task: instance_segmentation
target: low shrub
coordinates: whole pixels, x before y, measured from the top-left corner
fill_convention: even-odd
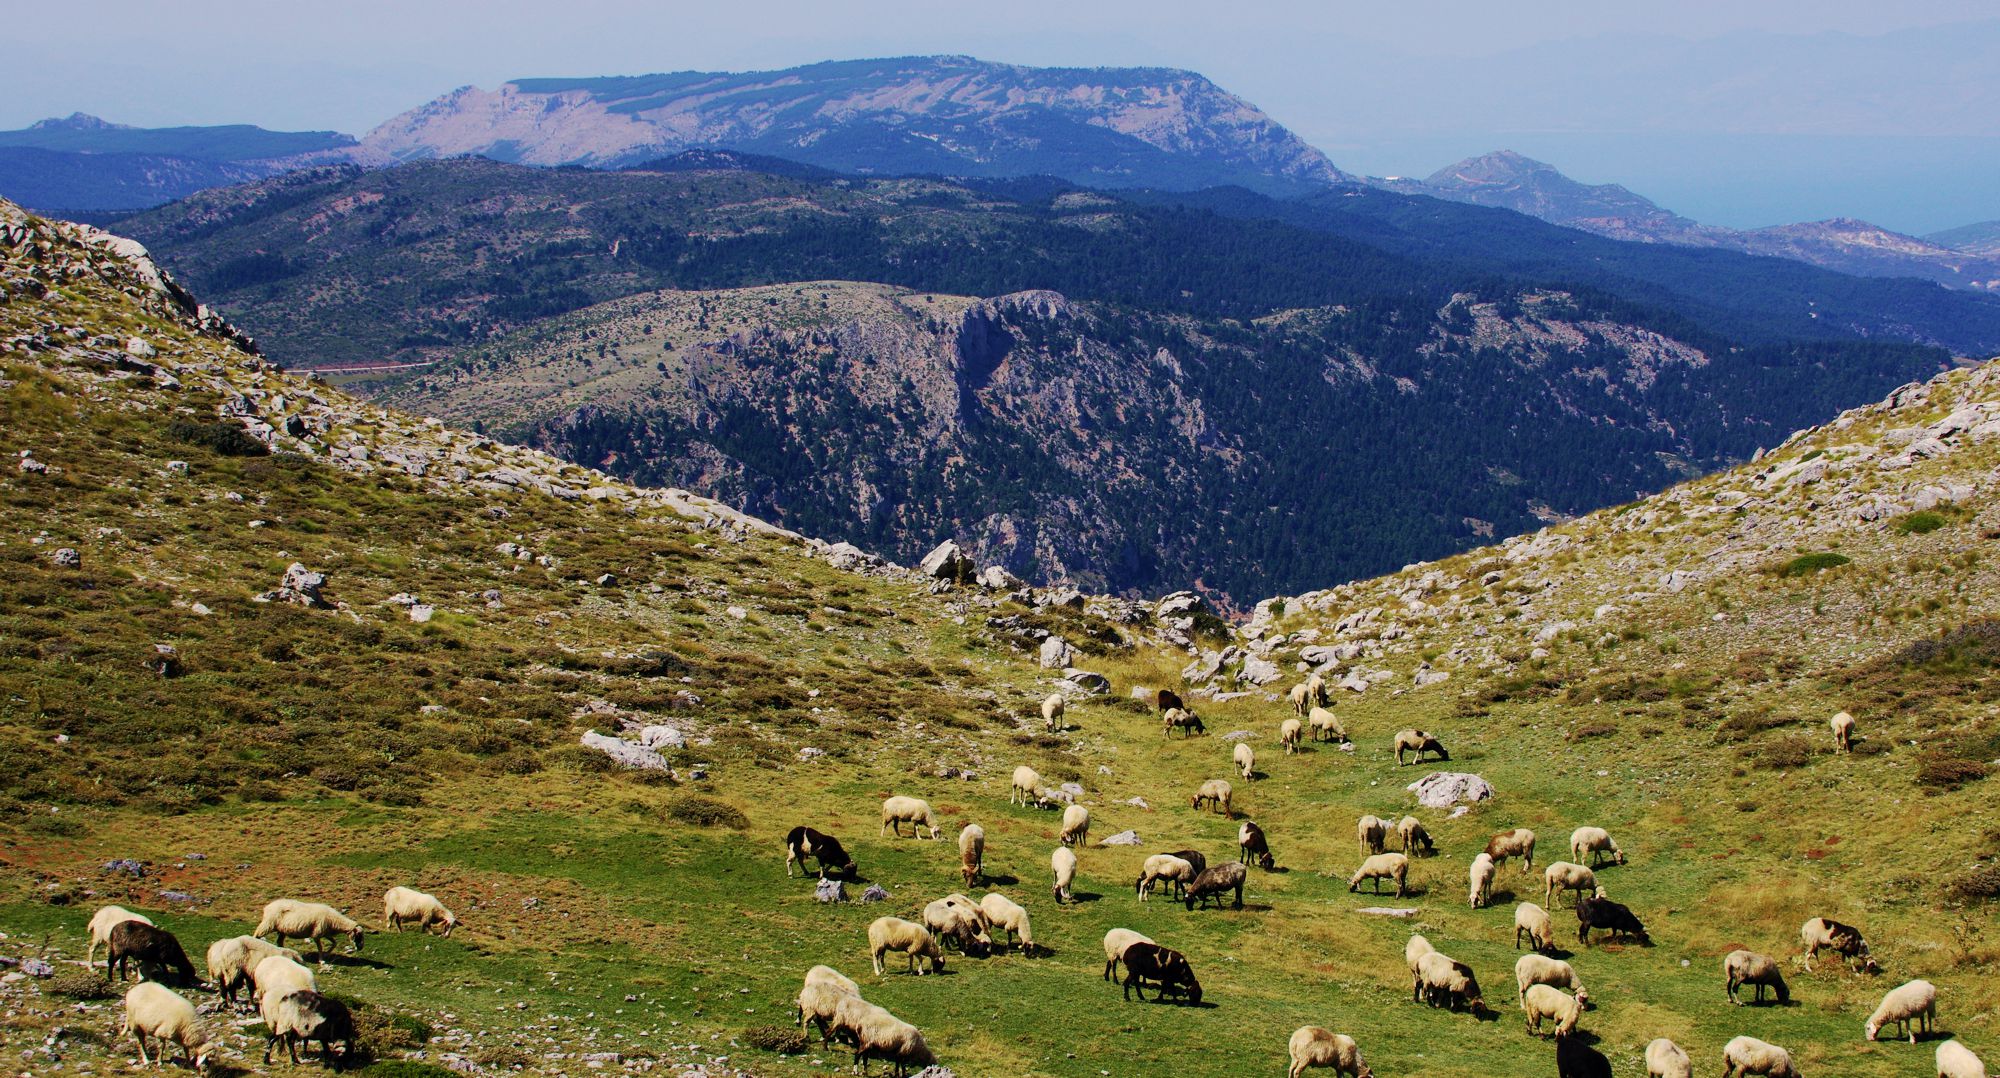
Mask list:
[[[1851,563],[1851,559],[1843,555],[1832,552],[1817,552],[1799,556],[1779,567],[1779,575],[1788,578],[1800,577],[1814,574]]]
[[[1905,535],[1922,535],[1938,530],[1947,524],[1945,517],[1938,513],[1927,511],[1918,511],[1899,518],[1895,521],[1893,526],[1896,531]]]
[[[1759,766],[1774,770],[1795,770],[1809,763],[1812,752],[1811,743],[1804,738],[1794,735],[1778,739],[1763,747],[1757,761]]]
[[[1991,766],[1982,761],[1939,753],[1926,753],[1920,756],[1916,778],[1917,783],[1941,789],[1955,789],[1967,783],[1986,778],[1991,772]]]
[[[685,794],[667,801],[663,808],[669,817],[682,822],[702,827],[721,826],[737,830],[746,830],[749,826],[749,819],[735,807],[716,799],[696,794]]]
[[[2000,866],[1987,865],[1972,870],[1951,881],[1946,888],[1948,896],[1955,900],[1965,902],[1974,901],[1985,902],[2000,898]]]
[[[110,999],[118,995],[109,981],[100,973],[71,966],[57,966],[55,973],[39,983],[44,993],[78,1001],[89,1001]]]
[[[269,455],[269,448],[236,424],[225,422],[206,422],[183,419],[172,422],[167,433],[175,440],[202,447],[221,456],[254,457]]]
[[[800,1054],[809,1050],[810,1042],[802,1030],[788,1026],[765,1025],[746,1029],[741,1036],[743,1042],[751,1047],[784,1055]]]

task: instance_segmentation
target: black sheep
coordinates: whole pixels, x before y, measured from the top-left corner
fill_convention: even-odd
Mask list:
[[[851,880],[855,878],[856,866],[837,839],[808,827],[793,827],[786,837],[786,867],[789,878],[794,861],[803,869],[805,858],[811,856],[817,861],[820,879],[826,878],[828,871],[833,870]]]
[[[1202,998],[1202,990],[1184,954],[1152,943],[1138,942],[1126,948],[1122,958],[1127,970],[1123,985],[1124,995],[1127,1000],[1136,986],[1142,1002],[1144,985],[1149,982],[1157,987],[1160,1000],[1171,994],[1186,998],[1190,1003],[1199,1004]]]
[[[1627,906],[1604,898],[1580,897],[1576,908],[1579,924],[1579,940],[1585,945],[1589,945],[1589,934],[1592,928],[1607,930],[1614,938],[1622,934],[1649,944],[1649,937],[1640,921]]]
[[[1268,871],[1274,868],[1275,860],[1268,847],[1266,836],[1262,829],[1253,822],[1245,821],[1239,831],[1239,863],[1247,863],[1254,861],[1262,868]]]
[[[1242,897],[1247,871],[1242,863],[1229,863],[1202,870],[1188,889],[1185,899],[1185,907],[1189,910],[1194,909],[1197,903],[1213,897],[1220,907],[1220,896],[1233,888],[1235,893],[1234,908],[1241,909],[1243,904]]]
[[[1197,877],[1207,868],[1206,858],[1201,852],[1190,850],[1171,851],[1171,855],[1188,861]]]
[[[1160,689],[1156,698],[1158,709],[1162,713],[1175,708],[1185,708],[1183,700],[1177,693],[1167,689]]]
[[[1610,1063],[1604,1055],[1573,1036],[1557,1037],[1556,1050],[1556,1060],[1559,1078],[1612,1078],[1613,1073]]]
[[[193,965],[176,937],[171,933],[140,921],[128,920],[117,924],[110,933],[107,969],[115,967],[119,980],[125,980],[127,961],[136,962],[140,979],[148,979],[179,988],[195,988],[200,983]]]

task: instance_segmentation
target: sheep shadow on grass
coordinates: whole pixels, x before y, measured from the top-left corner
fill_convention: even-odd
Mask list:
[[[393,965],[373,958],[355,954],[337,954],[329,952],[323,959],[317,959],[309,953],[306,957],[309,965],[316,961],[321,966],[331,965],[335,966],[364,968],[378,970],[386,970],[395,969]]]
[[[1069,904],[1075,904],[1092,903],[1102,900],[1104,896],[1100,893],[1081,891],[1072,891],[1069,897]]]
[[[1017,886],[1020,882],[1019,878],[1011,874],[1002,873],[1000,874],[982,874],[981,878],[987,887],[1008,887]]]

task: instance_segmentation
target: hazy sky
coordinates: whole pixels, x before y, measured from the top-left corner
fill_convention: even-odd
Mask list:
[[[1504,145],[1542,155],[1583,180],[1622,182],[1674,208],[1726,224],[1759,224],[1758,216],[1894,215],[1894,192],[1874,182],[1854,191],[1821,183],[1882,160],[1881,138],[1923,136],[1921,186],[1941,192],[1956,175],[2000,160],[2000,69],[1973,45],[2000,40],[1993,0],[1687,0],[1649,4],[1608,0],[1425,0],[1196,4],[1107,0],[843,3],[820,0],[678,3],[589,0],[367,0],[339,3],[77,0],[11,7],[9,61],[0,71],[0,128],[79,110],[145,126],[233,122],[359,132],[461,84],[492,86],[513,77],[781,67],[828,58],[956,52],[1026,64],[1192,67],[1259,105],[1354,172],[1426,173],[1457,158]],[[1990,200],[1983,217],[2000,217],[2000,196],[1961,176],[1968,191],[1902,207],[1903,227],[1942,227]],[[1710,150],[1705,135],[1804,135],[1797,169],[1764,159],[1753,143]],[[1660,131],[1693,138],[1671,154],[1650,151],[1644,137]],[[1983,19],[1972,35],[1933,29]]]

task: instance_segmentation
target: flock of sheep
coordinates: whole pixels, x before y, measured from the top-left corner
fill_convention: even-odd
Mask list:
[[[86,964],[94,964],[98,947],[106,948],[106,975],[123,981],[134,966],[141,981],[126,993],[123,1033],[135,1039],[143,1065],[164,1061],[173,1045],[198,1072],[207,1070],[214,1041],[199,1021],[192,1003],[173,989],[214,990],[231,1009],[238,1006],[238,993],[247,989],[267,1030],[264,1063],[270,1063],[272,1048],[282,1044],[295,1065],[301,1044],[319,1043],[321,1060],[337,1069],[354,1061],[356,1033],[352,1013],[339,999],[321,994],[301,952],[283,946],[288,939],[314,942],[317,959],[324,964],[326,944],[345,939],[356,952],[363,947],[364,927],[334,908],[324,904],[282,899],[267,903],[254,933],[214,941],[205,955],[209,981],[204,985],[178,939],[145,916],[118,906],[103,907],[90,919]],[[384,895],[384,923],[400,931],[406,925],[450,935],[457,917],[433,896],[400,885]],[[148,1040],[155,1041],[153,1057],[148,1057]]]

